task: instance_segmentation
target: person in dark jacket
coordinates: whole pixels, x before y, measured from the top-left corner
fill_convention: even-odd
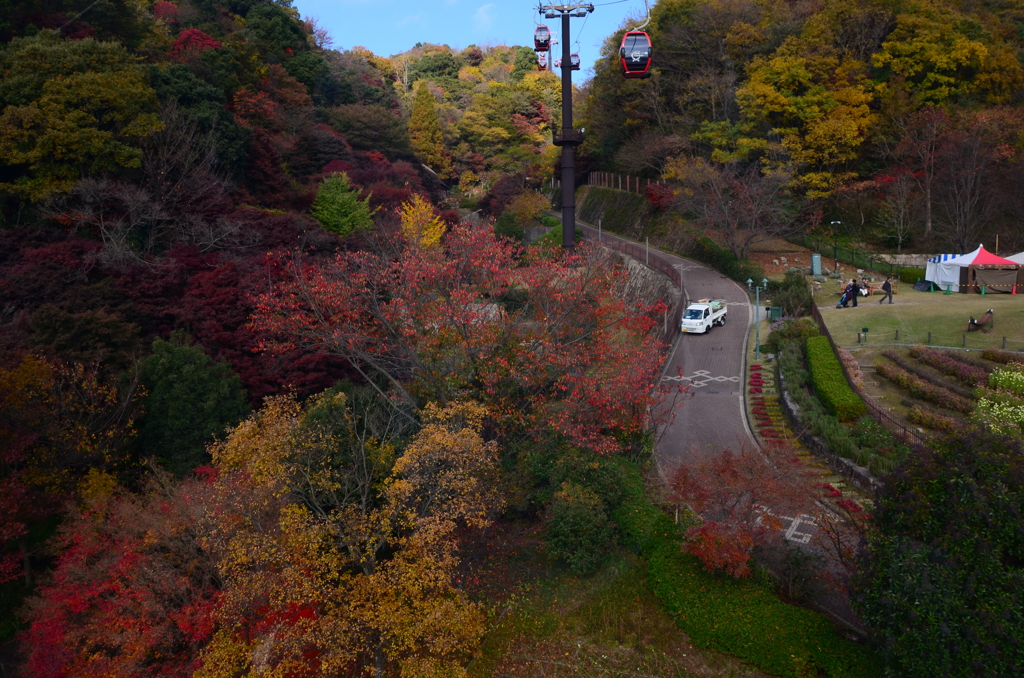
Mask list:
[[[861,288],[856,279],[851,279],[851,288],[850,293],[852,297],[853,307],[858,307],[858,298],[861,292]]]
[[[893,303],[892,282],[892,278],[888,277],[882,286],[884,294],[881,300],[880,298],[879,304],[882,304],[887,297],[890,305]]]

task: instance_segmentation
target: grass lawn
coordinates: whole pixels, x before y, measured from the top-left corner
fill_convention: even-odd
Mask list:
[[[645,566],[637,557],[624,550],[612,556],[604,568],[592,577],[578,578],[558,569],[552,569],[544,576],[520,585],[509,597],[494,608],[495,621],[479,655],[469,667],[469,676],[510,676],[516,678],[546,677],[631,676],[682,678],[701,676],[758,677],[767,675],[732,658],[709,650],[695,648],[649,590]]]
[[[975,294],[952,294],[919,292],[906,285],[901,285],[892,305],[878,305],[879,296],[861,297],[858,308],[835,309],[838,297],[834,292],[834,283],[828,282],[817,299],[823,318],[836,343],[841,346],[857,346],[857,333],[865,327],[869,328],[867,344],[900,343],[911,344],[928,343],[928,333],[932,332],[931,345],[961,347],[966,333],[966,348],[1002,348],[1005,336],[1007,350],[1024,350],[1024,295],[991,294],[983,296]],[[995,328],[987,333],[977,332],[965,333],[969,317],[979,318],[990,308],[994,310]]]

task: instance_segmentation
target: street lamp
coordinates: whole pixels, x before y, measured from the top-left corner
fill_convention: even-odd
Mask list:
[[[748,289],[755,291],[755,360],[760,360],[760,341],[759,337],[760,313],[759,293],[762,289],[766,290],[768,283],[767,278],[763,278],[760,285],[754,285],[754,281],[748,278],[746,282]]]
[[[834,248],[834,256],[835,274],[838,275],[838,230],[836,227],[841,225],[841,221],[830,221]]]

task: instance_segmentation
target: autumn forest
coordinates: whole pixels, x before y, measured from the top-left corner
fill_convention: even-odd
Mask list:
[[[714,653],[711,674],[664,668],[641,675],[740,675],[875,675],[927,651],[898,649],[883,631],[854,641],[746,561],[756,549],[709,539],[704,557],[682,547],[678,536],[708,497],[652,490],[654,433],[689,396],[678,384],[661,385],[671,297],[610,250],[586,242],[563,252],[557,210],[561,89],[556,73],[538,70],[534,46],[417,44],[399,55],[375,55],[278,0],[0,0],[0,667],[7,676],[491,676],[511,638],[549,638],[517,622],[528,593],[556,580],[593,592],[608,572],[651,572],[621,609],[654,595],[668,632],[651,622],[638,638],[675,633],[674,592],[655,568],[693,567],[687,587],[732,608],[739,599],[787,619],[793,631],[779,651],[711,620],[706,637],[687,629],[695,646]],[[897,251],[971,251],[981,237],[1000,232],[1007,248],[1023,249],[1024,4],[935,0],[663,0],[652,5],[649,33],[657,48],[653,78],[624,80],[616,57],[624,28],[607,39],[601,60],[573,85],[576,125],[587,129],[576,160],[579,181],[594,171],[647,180],[643,201],[661,234],[684,250],[712,231],[724,256],[745,264],[751,244],[766,238],[819,233]],[[977,623],[1010,638],[1020,627],[1020,607],[1006,605]],[[969,666],[1003,668],[1021,660],[1020,651]],[[1003,560],[1020,572],[1020,534]],[[858,603],[857,580],[831,582]],[[763,471],[762,456],[738,460]],[[535,243],[526,230],[551,231]]]

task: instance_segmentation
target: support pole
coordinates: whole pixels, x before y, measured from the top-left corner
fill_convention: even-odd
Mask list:
[[[574,253],[575,241],[575,180],[574,147],[571,143],[563,143],[561,155],[562,183],[562,245],[567,254]],[[562,50],[561,84],[562,88],[562,123],[563,141],[570,141],[574,130],[573,121],[571,64],[570,12],[561,12]]]

